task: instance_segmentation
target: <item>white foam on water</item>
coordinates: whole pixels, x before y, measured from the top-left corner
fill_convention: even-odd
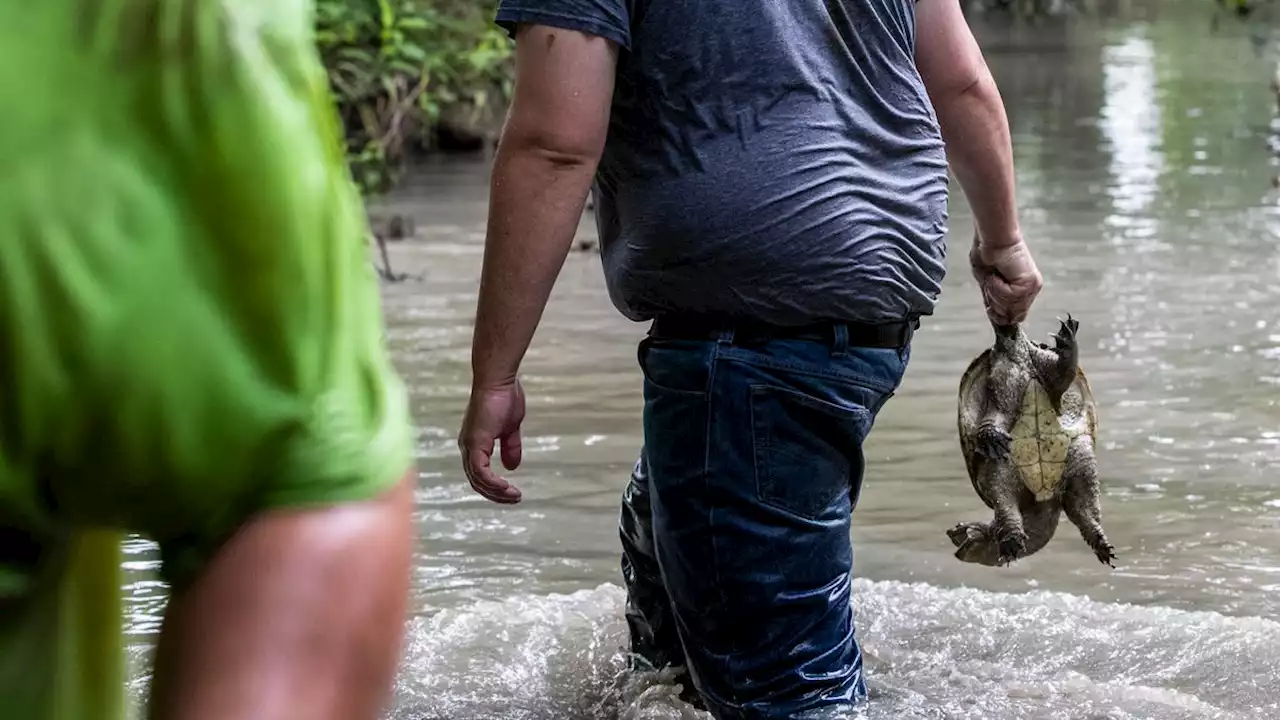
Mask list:
[[[1256,719],[1280,717],[1280,623],[1263,619],[1100,602],[1061,593],[1000,594],[972,589],[858,580],[854,584],[856,616],[872,698],[868,718],[930,718],[1108,720]],[[614,584],[565,595],[524,596],[452,609],[411,622],[391,719],[410,720],[710,720],[710,716],[682,702],[671,675],[625,672],[624,592]]]

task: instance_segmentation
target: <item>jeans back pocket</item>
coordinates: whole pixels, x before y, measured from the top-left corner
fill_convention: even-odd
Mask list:
[[[758,500],[765,504],[806,520],[819,521],[832,516],[842,495],[848,496],[861,481],[863,469],[862,444],[872,424],[872,414],[864,407],[838,405],[795,390],[769,385],[754,385],[751,389],[751,405]]]

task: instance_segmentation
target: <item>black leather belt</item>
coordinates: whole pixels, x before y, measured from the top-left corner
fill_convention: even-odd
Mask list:
[[[695,340],[717,340],[731,330],[733,344],[750,345],[763,343],[775,339],[811,340],[828,343],[834,342],[838,324],[847,328],[847,344],[852,347],[901,349],[907,346],[919,324],[918,319],[882,324],[826,321],[796,326],[781,326],[746,320],[731,320],[686,316],[659,316],[653,321],[649,335],[660,338]]]

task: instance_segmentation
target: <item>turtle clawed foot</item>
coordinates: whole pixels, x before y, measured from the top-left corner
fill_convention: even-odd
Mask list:
[[[1055,349],[1059,351],[1071,350],[1075,348],[1077,334],[1079,326],[1079,322],[1068,313],[1065,320],[1058,318],[1061,326],[1055,335],[1054,333]]]
[[[1114,569],[1115,567],[1114,562],[1117,558],[1114,551],[1114,546],[1109,542],[1102,540],[1093,547],[1094,551],[1099,561]]]
[[[976,452],[986,458],[995,460],[1007,457],[1011,451],[1011,438],[1009,434],[992,424],[983,424],[978,429],[976,439]]]
[[[999,564],[1003,565],[1007,565],[1020,558],[1026,556],[1026,549],[1027,535],[1021,531],[1014,531],[1002,535],[999,541]]]

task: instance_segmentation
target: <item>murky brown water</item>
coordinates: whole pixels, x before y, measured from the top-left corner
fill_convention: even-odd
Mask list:
[[[856,610],[879,717],[1016,718],[1259,718],[1280,716],[1280,381],[1280,221],[1268,143],[1275,101],[1268,89],[1276,49],[1258,55],[1246,27],[1230,21],[1210,36],[1207,9],[1188,20],[980,29],[984,45],[1010,111],[1025,228],[1048,284],[1029,321],[1036,332],[1053,330],[1055,315],[1070,312],[1081,321],[1084,363],[1100,405],[1105,525],[1121,559],[1114,571],[1098,564],[1070,524],[1038,555],[1003,570],[977,568],[956,562],[943,530],[958,521],[989,516],[965,476],[955,431],[955,390],[962,369],[991,339],[963,253],[972,227],[963,196],[953,183],[951,269],[939,311],[923,325],[902,390],[885,408],[869,441],[866,486],[854,517]],[[416,610],[393,715],[414,719],[698,718],[655,679],[614,687],[623,642],[616,528],[617,502],[640,443],[640,381],[634,349],[645,328],[622,319],[607,300],[596,253],[571,255],[523,369],[528,401],[524,465],[511,477],[526,493],[518,507],[495,507],[468,490],[454,445],[469,382],[469,349],[487,201],[487,166],[473,159],[426,166],[384,206],[417,218],[420,237],[396,247],[394,261],[424,278],[386,288],[391,343],[412,390],[420,434],[420,545],[414,594]],[[153,633],[161,590],[141,579],[133,586],[133,630]],[[140,563],[152,560],[146,544],[137,544]],[[595,233],[589,216],[579,232]]]

